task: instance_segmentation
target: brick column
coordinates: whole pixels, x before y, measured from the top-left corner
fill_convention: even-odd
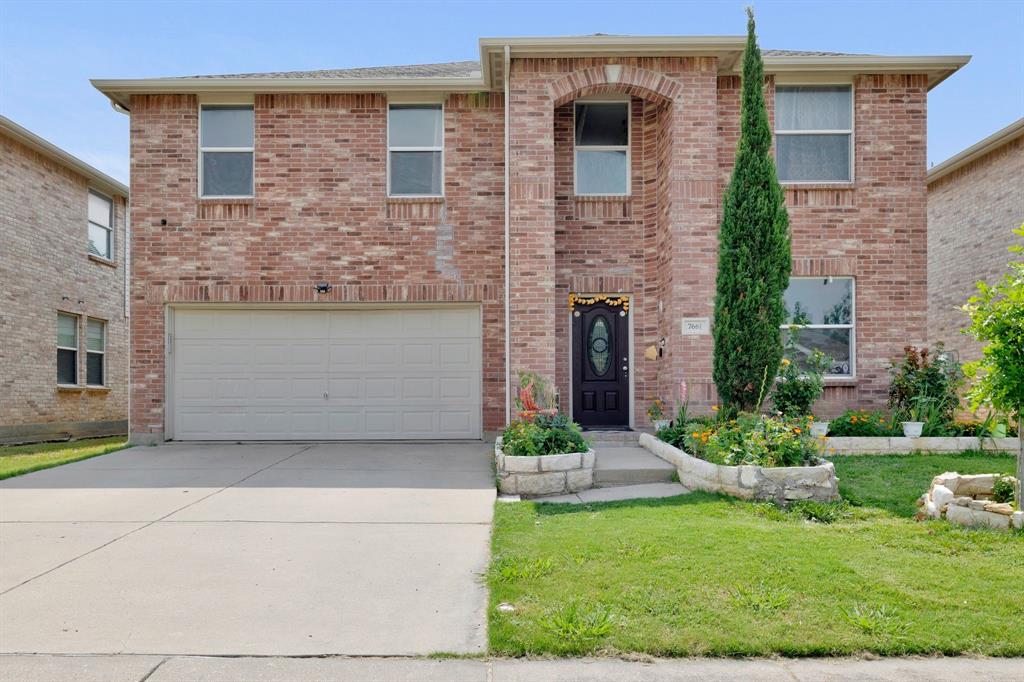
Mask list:
[[[660,384],[665,395],[675,397],[680,380],[685,379],[689,385],[691,406],[695,409],[707,408],[716,401],[711,375],[713,342],[711,336],[681,336],[681,320],[685,317],[713,317],[721,193],[717,152],[717,60],[713,58],[689,58],[684,61],[685,71],[676,78],[683,87],[675,96],[664,128],[669,135],[666,225],[664,231],[668,238],[663,259],[663,285],[666,291],[665,316],[668,358]]]
[[[530,60],[515,60],[510,75],[510,198],[511,366],[513,387],[519,370],[534,371],[553,381],[555,377],[555,246],[554,109],[548,90],[548,79],[530,70]]]

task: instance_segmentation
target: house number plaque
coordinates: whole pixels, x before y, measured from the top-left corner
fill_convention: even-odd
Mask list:
[[[682,318],[681,327],[681,332],[683,336],[696,335],[710,335],[710,320],[706,317],[698,318]]]

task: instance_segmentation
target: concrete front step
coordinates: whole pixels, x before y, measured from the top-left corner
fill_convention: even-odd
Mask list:
[[[631,430],[584,430],[583,435],[593,446],[602,445],[610,445],[619,446],[636,445],[641,431]]]
[[[679,483],[647,483],[649,484],[619,486],[588,489],[575,494],[570,494],[536,498],[529,500],[534,502],[553,503],[581,504],[639,499],[650,499],[679,496],[691,492]]]
[[[677,470],[674,466],[643,448],[636,446],[595,445],[596,461],[594,473],[594,486],[603,487],[673,482]]]

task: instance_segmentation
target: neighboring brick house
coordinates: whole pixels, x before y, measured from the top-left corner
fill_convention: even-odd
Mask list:
[[[133,338],[131,431],[135,439],[479,438],[503,427],[520,369],[554,378],[564,409],[587,427],[647,426],[646,407],[658,396],[671,400],[685,378],[695,410],[715,404],[708,319],[712,313],[721,199],[738,139],[740,37],[598,37],[482,39],[480,62],[325,71],[93,82],[131,117],[133,222],[132,307]],[[908,343],[926,339],[926,92],[967,62],[967,57],[885,57],[767,51],[766,87],[793,230],[794,283],[786,297],[805,352],[821,346],[836,358],[822,410],[835,411],[842,404],[881,406],[886,398],[888,362]]]
[[[125,227],[129,188],[6,118],[0,116],[0,337],[0,443],[128,433],[128,341],[125,255]]]
[[[928,283],[929,339],[932,344],[943,342],[948,349],[958,351],[961,362],[980,358],[981,344],[961,332],[968,322],[966,314],[959,309],[977,292],[975,282],[984,281],[992,284],[1005,273],[1011,256],[1007,248],[1013,244],[1024,244],[1011,230],[1024,225],[1024,117],[929,170],[927,177],[928,191]]]

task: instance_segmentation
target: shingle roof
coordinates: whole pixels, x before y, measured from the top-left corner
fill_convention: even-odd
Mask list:
[[[479,60],[439,63],[321,70],[209,75],[197,75],[186,78],[205,79],[209,78],[254,79],[365,79],[399,78],[472,78],[481,76],[481,70]]]
[[[184,78],[205,79],[221,78],[240,79],[373,79],[400,78],[472,78],[481,76],[480,62],[474,60],[422,64],[302,71],[262,72],[234,74],[200,75],[189,76]],[[762,54],[766,56],[807,57],[834,56],[866,56],[847,53],[788,50],[764,50]]]

